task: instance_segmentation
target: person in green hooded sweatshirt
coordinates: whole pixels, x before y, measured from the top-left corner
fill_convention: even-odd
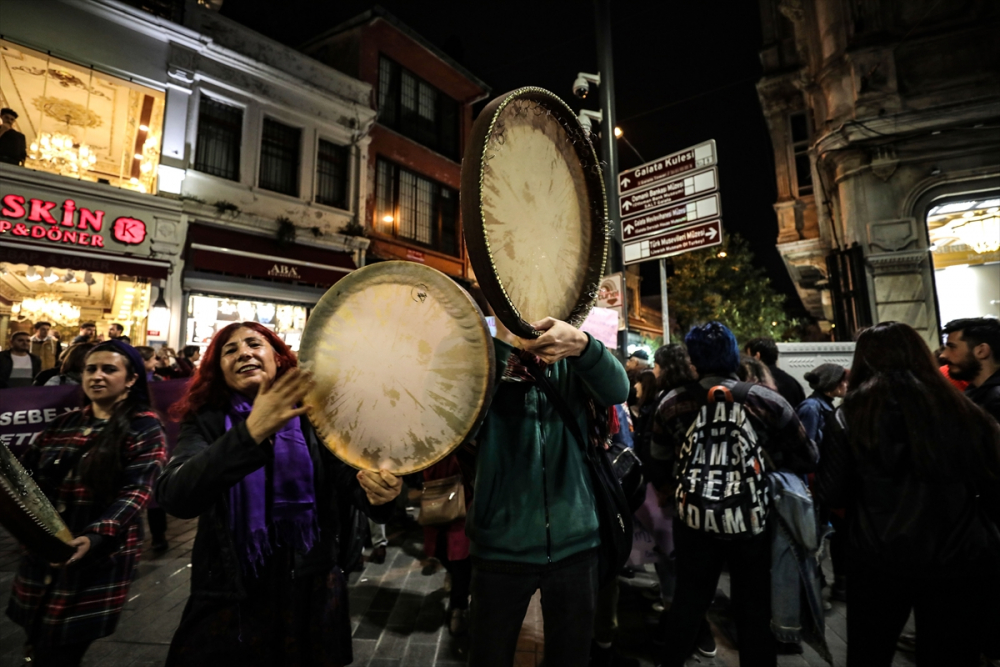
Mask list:
[[[473,562],[469,627],[472,641],[468,664],[478,667],[510,666],[514,659],[518,635],[532,595],[541,590],[547,665],[588,665],[598,584],[598,518],[588,470],[581,447],[533,375],[540,368],[574,413],[582,433],[588,433],[587,404],[592,400],[599,410],[625,402],[630,388],[625,370],[600,341],[564,322],[548,318],[531,325],[544,334],[535,340],[517,339],[497,320],[495,344],[497,372],[493,401],[476,437],[475,495],[466,521]]]

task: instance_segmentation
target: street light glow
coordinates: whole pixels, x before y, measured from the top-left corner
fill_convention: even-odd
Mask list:
[[[727,253],[724,251],[720,251],[717,256],[720,258],[724,258],[727,257]]]
[[[621,128],[617,126],[614,129],[614,134],[616,138],[620,138],[623,136],[623,132]]]

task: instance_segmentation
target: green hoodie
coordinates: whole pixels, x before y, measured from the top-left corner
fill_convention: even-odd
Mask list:
[[[579,444],[543,391],[536,383],[501,381],[508,358],[515,348],[494,339],[497,367],[496,388],[491,406],[476,438],[478,446],[474,500],[466,523],[472,554],[485,559],[537,564],[554,562],[599,545],[598,521],[588,469]],[[625,402],[630,388],[625,370],[601,342],[591,338],[581,356],[563,360],[548,368],[549,379],[576,415],[582,432],[587,433],[585,400],[592,397],[601,408]]]

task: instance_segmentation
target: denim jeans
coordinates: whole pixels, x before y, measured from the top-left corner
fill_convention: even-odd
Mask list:
[[[503,572],[492,568],[489,561],[473,560],[472,593],[470,620],[471,647],[468,664],[477,667],[510,667],[514,662],[517,639],[532,595],[540,588],[544,631],[544,651],[546,665],[550,667],[574,667],[588,664],[592,637],[597,593],[597,557],[595,552],[590,557],[565,565],[555,563],[537,572]]]
[[[732,603],[738,632],[741,667],[775,666],[777,659],[775,641],[770,628],[771,606],[770,567],[771,547],[770,532],[742,540],[724,540],[688,527],[683,521],[675,518],[674,531],[677,583],[673,603],[667,620],[663,667],[681,667],[694,650],[698,631],[713,599],[724,563],[728,563],[731,581]]]

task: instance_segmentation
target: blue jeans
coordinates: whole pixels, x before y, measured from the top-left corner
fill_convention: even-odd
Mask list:
[[[541,590],[546,664],[554,667],[588,665],[598,586],[597,556],[595,552],[588,558],[565,565],[556,563],[532,573],[496,571],[489,561],[473,560],[470,620],[471,647],[468,664],[477,667],[510,667],[514,661],[518,636],[531,598],[536,590]]]

